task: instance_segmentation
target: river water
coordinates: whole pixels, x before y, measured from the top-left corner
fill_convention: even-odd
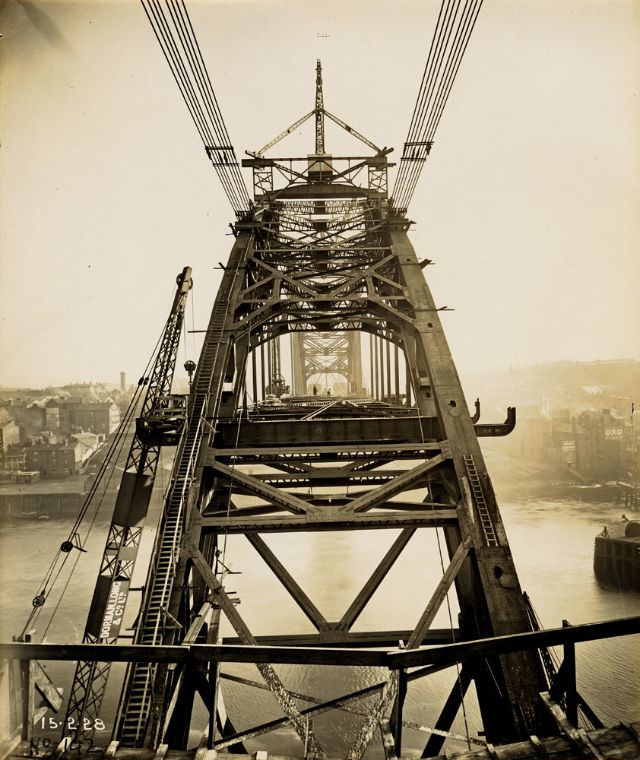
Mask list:
[[[620,517],[621,512],[638,517],[611,502],[610,493],[572,487],[548,490],[545,497],[493,477],[522,588],[528,592],[545,627],[558,627],[565,618],[574,624],[640,614],[640,593],[601,588],[592,572],[593,540],[604,524]],[[328,620],[338,620],[396,535],[398,531],[364,531],[360,532],[270,535],[267,541]],[[67,535],[70,520],[27,519],[0,526],[0,606],[3,610],[0,637],[3,641],[21,630],[30,609],[30,602],[56,548]],[[640,719],[640,636],[577,645],[578,689],[605,723]],[[412,629],[441,574],[441,560],[434,530],[417,532],[355,626],[353,630]],[[255,634],[312,632],[312,628],[244,538],[231,537],[227,547],[227,565],[238,574],[227,577],[227,589],[236,591],[241,602],[239,609]],[[106,531],[106,515],[100,514],[72,575],[68,573],[75,551],[60,576],[60,584],[69,579],[67,590],[46,636],[46,641],[79,642]],[[383,679],[384,672],[346,668],[310,668],[282,667],[278,670],[289,689],[329,699]],[[451,687],[455,673],[448,671],[410,684],[404,719],[422,725],[433,725],[444,697]],[[252,687],[225,681],[224,701],[238,728],[282,715],[271,696]],[[344,711],[338,719],[319,716],[313,728],[326,749],[335,756],[344,751],[364,718]],[[292,729],[283,729],[247,746],[284,754],[298,754],[300,748]],[[475,735],[480,727],[477,707],[471,693],[452,731]],[[429,735],[412,728],[405,728],[403,753],[418,755]],[[121,667],[114,667],[103,715],[108,726],[112,724]],[[52,662],[47,668],[54,679],[68,691],[71,669]],[[143,583],[143,565],[151,546],[152,530],[146,530],[134,586]],[[59,596],[53,592],[37,623],[39,640]],[[458,611],[452,597],[451,610],[441,609],[433,627],[448,627]],[[227,671],[253,680],[261,680],[253,666],[232,666]],[[364,714],[374,703],[362,700],[351,708]],[[448,742],[449,750],[463,749],[465,744]],[[379,752],[371,750],[367,757],[379,757]],[[107,730],[97,740],[107,742]]]

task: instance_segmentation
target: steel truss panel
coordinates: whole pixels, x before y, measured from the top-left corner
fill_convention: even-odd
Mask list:
[[[234,640],[253,652],[260,644],[237,606],[224,553],[227,533],[243,534],[316,631],[309,640],[282,629],[271,640],[298,644],[326,641],[361,648],[364,656],[373,643],[388,641],[390,631],[359,633],[351,629],[416,532],[442,530],[448,558],[441,576],[428,579],[417,576],[413,593],[425,602],[414,627],[402,632],[405,659],[399,658],[395,673],[375,687],[375,696],[347,755],[360,759],[380,725],[387,750],[394,740],[398,754],[410,654],[439,639],[431,624],[449,594],[456,594],[461,616],[452,634],[466,640],[528,632],[531,627],[502,521],[469,410],[425,275],[407,234],[409,222],[392,214],[386,195],[386,148],[358,165],[346,160],[347,169],[337,170],[339,159],[315,155],[307,162],[308,173],[291,160],[272,160],[255,153],[256,204],[251,214],[235,227],[236,239],[218,292],[195,376],[185,424],[145,589],[134,643],[158,646],[188,643],[222,644],[222,619],[235,630]],[[140,662],[129,667],[116,737],[123,746],[185,748],[195,695],[211,693],[208,746],[219,748],[289,723],[310,755],[323,758],[332,748],[324,748],[305,717],[319,707],[302,710],[270,664],[255,659],[264,682],[279,704],[284,717],[229,737],[217,729],[221,712],[220,662],[198,672],[191,663],[178,677],[164,663]],[[374,529],[399,528],[397,536],[339,622],[328,620],[260,534],[264,532]],[[537,652],[513,652],[466,662],[463,677],[475,685],[487,741],[501,744],[553,729],[538,695],[549,687]],[[267,388],[261,359],[270,342],[293,334],[294,391],[301,396],[295,403],[261,404]],[[336,403],[307,396],[310,377],[324,373],[342,374],[362,399]],[[438,730],[449,731],[458,704],[456,696],[443,706]],[[369,389],[365,395],[361,354],[371,344]],[[356,186],[358,168],[369,169],[368,187]],[[503,434],[514,419],[502,426],[486,426],[482,434]],[[311,648],[299,648],[299,663],[314,662]],[[317,700],[324,713],[341,705]],[[318,145],[325,149],[317,120]],[[253,504],[237,506],[248,495]]]

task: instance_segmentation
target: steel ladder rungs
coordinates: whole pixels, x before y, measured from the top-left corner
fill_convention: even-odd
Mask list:
[[[159,547],[156,557],[148,604],[145,611],[145,620],[142,627],[140,641],[145,642],[156,643],[161,622],[162,608],[166,606],[168,595],[168,580],[172,574],[174,550],[181,533],[180,513],[183,501],[182,493],[188,480],[197,446],[197,431],[200,414],[204,405],[203,397],[194,409],[194,418],[198,423],[192,425],[187,432],[181,458],[174,481],[159,539]],[[127,701],[127,712],[123,720],[121,736],[126,743],[135,743],[143,729],[140,719],[148,710],[151,700],[149,693],[151,687],[149,665],[135,667],[130,683],[130,689]],[[213,359],[201,363],[204,369],[213,365]]]
[[[491,546],[498,546],[497,538],[491,517],[481,484],[475,468],[475,463],[472,456],[464,455],[464,461],[471,487],[471,489],[487,544]]]

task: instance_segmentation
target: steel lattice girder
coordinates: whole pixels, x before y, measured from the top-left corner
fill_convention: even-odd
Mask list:
[[[223,587],[224,566],[219,563],[219,538],[229,532],[244,534],[320,635],[350,630],[416,530],[444,529],[450,565],[426,595],[424,611],[407,638],[410,649],[429,639],[431,623],[449,591],[455,589],[461,610],[460,636],[467,639],[526,631],[529,625],[506,536],[460,384],[423,271],[406,234],[407,222],[388,218],[385,199],[337,198],[335,219],[322,205],[322,225],[316,223],[316,202],[282,192],[276,201],[264,200],[255,217],[272,221],[241,224],[214,308],[195,379],[186,438],[179,449],[165,515],[171,551],[164,566],[151,567],[137,641],[143,642],[150,629],[153,643],[175,643],[206,630],[206,640],[216,644],[220,635],[217,619],[206,629],[201,611],[208,601],[219,607],[246,646],[255,647],[257,641]],[[317,418],[314,405],[262,412],[263,422],[248,422],[243,400],[248,366],[263,342],[300,330],[323,352],[342,352],[344,329],[369,332],[400,348],[420,418],[379,417],[362,422],[362,411],[330,411]],[[371,529],[392,526],[403,530],[340,621],[327,621],[272,550],[260,539],[261,532]],[[536,695],[547,687],[537,654],[520,653],[492,659],[489,666],[470,664],[488,739],[500,743],[540,731],[545,722]],[[166,669],[146,667],[146,702],[138,734],[151,747],[161,742],[168,704],[190,716],[190,707],[177,707]],[[263,667],[261,673],[299,736],[305,720],[274,671]],[[401,715],[403,691],[392,680],[383,688],[372,716],[381,721],[393,701]],[[164,626],[150,605],[157,585],[167,588],[166,614],[182,628]],[[309,485],[332,487],[331,498],[308,498],[296,490]],[[371,719],[364,724],[352,749],[359,756],[371,736]],[[254,506],[237,508],[233,495],[251,495]],[[127,742],[126,713],[133,700],[125,697],[121,736]],[[423,501],[411,499],[409,492],[429,487]],[[381,466],[401,459],[410,466],[400,469]],[[169,540],[162,530],[156,543],[158,553]],[[250,473],[256,461],[266,465],[267,472]],[[138,677],[134,668],[128,680],[130,695]],[[324,188],[322,203],[331,203],[331,186]],[[184,688],[178,703],[190,698]],[[172,503],[180,507],[172,521]],[[413,593],[425,594],[421,583]]]

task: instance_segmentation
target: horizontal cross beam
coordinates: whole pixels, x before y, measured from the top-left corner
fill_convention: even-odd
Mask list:
[[[318,633],[302,634],[263,635],[255,636],[256,643],[265,646],[337,647],[383,647],[392,648],[398,646],[400,642],[406,642],[411,634],[412,630],[351,631],[335,628],[335,624],[331,623],[329,628]],[[425,635],[423,643],[430,645],[439,645],[452,643],[461,639],[459,628],[439,628],[429,630]],[[242,643],[238,637],[224,637],[221,644],[237,644]]]
[[[284,516],[279,515],[249,518],[231,515],[227,517],[205,517],[200,520],[203,532],[251,533],[309,531],[363,529],[375,529],[421,527],[439,527],[456,523],[458,519],[456,509],[450,509],[396,513],[378,513],[370,514],[342,512],[337,509],[327,508],[313,514]]]
[[[480,657],[491,657],[514,652],[561,645],[567,642],[582,642],[640,633],[640,615],[572,626],[506,635],[435,647],[426,647],[414,650],[397,650],[336,648],[277,647],[250,645],[135,645],[65,644],[12,642],[0,644],[0,659],[111,662],[227,662],[326,665],[389,667],[394,669],[427,665],[452,666],[457,663]]]
[[[348,458],[350,454],[354,456],[382,453],[438,451],[442,448],[443,442],[429,441],[428,442],[394,443],[389,444],[370,442],[347,443],[339,445],[293,446],[252,446],[232,448],[212,448],[209,452],[207,464],[222,457],[233,457],[233,458],[295,455],[300,456],[339,454],[342,459]]]

